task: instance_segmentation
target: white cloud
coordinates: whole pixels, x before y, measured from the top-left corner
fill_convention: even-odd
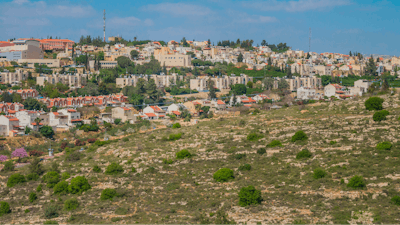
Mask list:
[[[14,0],[11,2],[19,5],[30,2],[27,0]]]
[[[51,23],[48,19],[44,18],[42,19],[33,19],[25,20],[26,22],[25,24],[29,26],[43,26],[50,25]]]
[[[243,6],[252,8],[264,11],[279,11],[296,12],[300,12],[317,10],[321,10],[330,9],[339,6],[343,6],[352,4],[351,0],[297,0],[286,1],[268,0],[263,2],[242,2]]]
[[[209,8],[197,5],[181,3],[162,3],[158,4],[151,4],[143,7],[142,9],[146,11],[151,11],[158,12],[175,16],[205,16],[211,14],[212,12]]]

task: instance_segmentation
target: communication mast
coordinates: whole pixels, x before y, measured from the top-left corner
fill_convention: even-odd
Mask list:
[[[106,13],[104,8],[103,16],[104,22],[103,30],[104,34],[104,43],[106,40],[105,30],[106,28],[106,15],[105,17]]]

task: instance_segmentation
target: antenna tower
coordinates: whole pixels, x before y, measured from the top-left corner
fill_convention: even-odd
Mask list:
[[[103,16],[104,22],[103,30],[104,34],[104,42],[106,41],[105,37],[106,38],[105,34],[106,24],[106,15],[105,17],[106,13],[104,8]]]
[[[312,33],[311,28],[309,28],[309,54],[311,51],[311,41]]]

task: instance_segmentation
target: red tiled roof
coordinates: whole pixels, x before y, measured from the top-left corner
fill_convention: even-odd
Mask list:
[[[57,112],[53,112],[53,114],[57,116],[58,115],[60,114]]]
[[[151,117],[155,117],[157,116],[153,113],[145,113],[146,116]]]
[[[36,123],[30,123],[34,126],[36,126]],[[39,123],[39,125],[44,125],[41,123]]]
[[[178,111],[172,111],[172,113],[174,113],[176,115],[180,115],[182,114]]]
[[[69,109],[66,111],[71,112],[78,112],[74,109]]]
[[[225,103],[223,101],[219,100],[217,102],[218,105],[225,105]]]

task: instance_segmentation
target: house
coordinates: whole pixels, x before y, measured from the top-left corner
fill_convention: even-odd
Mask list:
[[[68,118],[68,115],[65,115],[61,112],[52,112],[48,114],[49,116],[49,126],[52,126],[53,128],[60,129],[67,129],[69,128],[69,124],[70,122]]]
[[[269,100],[272,99],[267,96],[263,94],[257,94],[259,95],[255,95],[255,96],[251,98],[254,100],[258,103],[261,102],[265,100]]]
[[[193,115],[197,115],[198,113],[197,109],[196,110],[196,106],[198,108],[201,107],[201,103],[200,103],[196,101],[190,101],[183,103],[183,104],[188,111]]]
[[[303,87],[301,87],[297,89],[297,99],[306,100],[315,99],[316,97],[316,90],[311,88]]]
[[[328,85],[324,87],[324,96],[329,97],[336,96],[336,92],[338,85],[336,84],[328,84]]]
[[[38,125],[36,124],[35,119],[39,117],[40,116],[40,112],[36,111],[26,110],[22,111],[19,111],[15,113],[15,116],[18,120],[19,118],[19,125],[23,127],[28,127],[34,129],[38,126],[44,125],[41,123]]]
[[[226,102],[224,102],[220,100],[213,100],[212,103],[213,107],[217,109],[218,110],[225,110],[227,107],[225,103]]]
[[[75,123],[82,123],[80,112],[79,112],[75,109],[62,109],[57,111],[59,112],[57,113],[63,114],[61,115],[66,115],[67,117],[68,122],[68,126],[73,126],[77,124]]]
[[[165,118],[166,114],[166,112],[159,107],[157,106],[147,106],[147,107],[143,109],[143,114],[148,114],[150,115],[146,115],[150,118],[151,117],[155,117],[151,114],[154,114],[157,119],[164,118]]]
[[[359,88],[361,93],[366,93],[369,87],[371,86],[372,82],[368,82],[367,80],[358,80],[354,82],[354,86],[355,88]]]
[[[175,103],[171,104],[169,107],[168,105],[167,114],[174,114],[171,112],[176,111],[181,111],[180,108],[181,110],[182,106],[177,104],[173,104]]]
[[[112,119],[121,119],[122,122],[124,122],[128,121],[134,123],[132,122],[136,121],[136,116],[134,116],[134,113],[132,109],[125,107],[117,107],[112,109]]]
[[[24,127],[21,126],[20,127],[18,118],[8,115],[1,115],[0,118],[0,135],[4,136],[8,136],[13,137],[18,135],[19,134],[24,134]]]

